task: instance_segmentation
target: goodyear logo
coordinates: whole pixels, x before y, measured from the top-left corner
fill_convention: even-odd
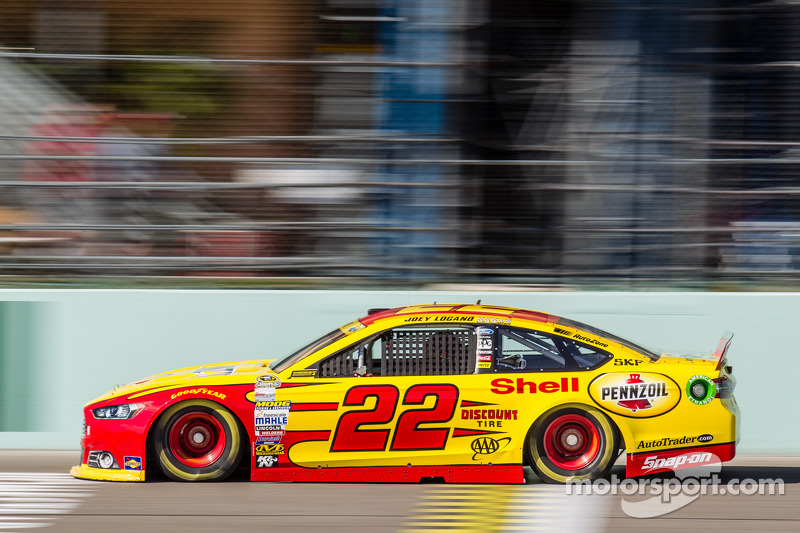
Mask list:
[[[285,453],[285,449],[284,444],[256,444],[255,447],[255,456],[274,455],[282,455]]]
[[[471,448],[474,453],[472,459],[475,460],[480,455],[489,455],[494,453],[506,446],[511,439],[508,437],[497,440],[490,437],[480,437],[473,440],[471,444]]]
[[[260,401],[256,402],[255,408],[258,409],[287,408],[291,407],[291,400],[285,400],[283,401]]]

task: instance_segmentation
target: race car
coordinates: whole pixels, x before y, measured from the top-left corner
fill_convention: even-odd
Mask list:
[[[668,356],[584,324],[542,312],[477,304],[432,304],[375,310],[282,358],[231,362],[162,373],[115,389],[85,405],[81,463],[70,470],[73,477],[96,480],[143,481],[161,473],[176,481],[221,481],[240,468],[254,481],[300,481],[415,482],[430,478],[469,483],[522,483],[526,464],[545,482],[558,483],[604,477],[623,451],[627,454],[626,475],[635,476],[732,460],[739,437],[739,409],[733,395],[735,380],[726,358],[732,335],[724,336],[714,354]]]

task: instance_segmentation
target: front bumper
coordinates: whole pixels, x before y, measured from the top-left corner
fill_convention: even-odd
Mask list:
[[[70,469],[70,475],[76,478],[82,479],[104,481],[145,481],[145,470],[135,471],[116,469],[104,469],[91,467],[85,464],[74,466]]]

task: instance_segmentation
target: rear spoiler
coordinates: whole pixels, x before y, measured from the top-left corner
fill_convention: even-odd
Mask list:
[[[726,354],[730,346],[733,336],[733,332],[725,332],[719,343],[717,348],[714,353],[714,357],[717,361],[716,370],[719,370],[723,366],[725,359]]]

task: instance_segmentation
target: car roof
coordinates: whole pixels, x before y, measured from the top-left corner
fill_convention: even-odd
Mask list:
[[[398,307],[390,309],[376,309],[366,316],[361,318],[360,322],[366,326],[385,319],[407,315],[428,315],[432,314],[443,315],[471,315],[483,317],[510,318],[529,320],[546,323],[556,323],[560,317],[546,313],[513,307],[475,304],[423,304]]]

